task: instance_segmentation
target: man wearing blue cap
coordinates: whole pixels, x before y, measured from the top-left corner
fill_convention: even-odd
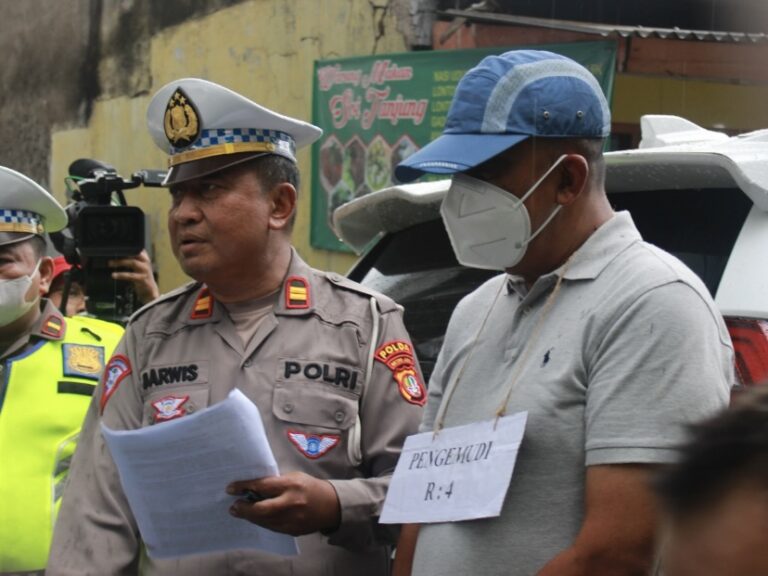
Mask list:
[[[426,173],[454,175],[440,211],[458,261],[467,266],[503,271],[460,302],[453,314],[431,381],[421,431],[440,430],[524,411],[528,413],[525,434],[499,518],[408,526],[399,548],[396,574],[432,575],[647,575],[654,560],[655,505],[647,481],[654,467],[672,461],[685,424],[726,406],[732,381],[732,347],[722,319],[701,281],[677,259],[642,241],[628,213],[614,213],[605,194],[602,149],[610,128],[609,107],[595,78],[577,62],[551,52],[523,50],[485,58],[459,81],[442,136],[398,165],[396,178],[406,182]]]
[[[189,78],[168,83],[153,96],[147,115],[150,131],[157,145],[170,152],[168,177],[171,200],[168,221],[173,251],[191,283],[154,301],[130,318],[125,337],[108,364],[104,381],[92,403],[56,528],[48,575],[135,574],[202,576],[234,574],[388,576],[393,534],[376,522],[404,438],[416,430],[427,394],[397,304],[336,274],[316,271],[303,262],[290,243],[299,185],[295,150],[316,140],[322,132],[313,125],[275,113],[226,88],[204,80]],[[100,422],[113,429],[135,429],[183,417],[225,399],[235,386],[257,405],[281,476],[264,478],[240,478],[211,499],[222,499],[237,522],[251,521],[269,529],[298,536],[299,556],[285,557],[256,550],[240,550],[172,559],[159,559],[143,554],[142,537],[99,429]],[[262,502],[245,498],[256,493]]]
[[[62,229],[67,223],[66,213],[49,193],[29,178],[11,169],[0,167],[0,471],[0,574],[42,574],[46,565],[55,515],[60,503],[61,492],[84,416],[105,363],[123,332],[120,326],[89,318],[65,318],[51,302],[40,297],[47,291],[53,276],[53,259],[45,256],[46,244],[42,234]]]

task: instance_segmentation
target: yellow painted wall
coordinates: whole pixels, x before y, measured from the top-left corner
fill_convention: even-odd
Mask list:
[[[167,30],[153,38],[149,50],[151,81],[150,94],[137,97],[101,100],[96,103],[87,128],[53,130],[52,139],[51,186],[59,199],[64,202],[63,181],[70,163],[76,158],[90,157],[109,162],[125,177],[142,168],[163,168],[167,158],[153,143],[146,129],[145,112],[152,93],[168,82],[186,76],[201,77],[224,85],[272,109],[294,117],[311,120],[313,62],[319,59],[402,51],[406,49],[405,41],[397,29],[394,15],[390,9],[384,20],[384,35],[378,39],[373,10],[369,1],[331,0],[252,0]],[[165,189],[148,188],[125,192],[129,202],[142,208],[149,216],[154,251],[161,291],[167,291],[187,281],[170,251],[165,220],[170,200]],[[350,255],[312,249],[309,245],[310,199],[310,149],[299,151],[299,164],[303,177],[298,216],[294,232],[294,243],[303,257],[316,267],[344,272],[355,259]]]
[[[638,123],[642,114],[666,114],[682,116],[701,126],[738,131],[749,131],[761,128],[768,128],[768,86],[730,84],[696,80],[618,74],[616,78],[612,106],[612,117],[615,122]]]

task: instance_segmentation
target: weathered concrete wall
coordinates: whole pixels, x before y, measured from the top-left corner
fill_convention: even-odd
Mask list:
[[[312,67],[315,59],[402,51],[407,48],[409,0],[68,0],[54,3],[49,0],[0,1],[4,16],[0,25],[0,49],[12,56],[0,72],[0,121],[0,163],[21,170],[48,187],[63,202],[63,180],[69,164],[78,157],[93,157],[113,164],[124,177],[141,168],[164,167],[166,158],[147,135],[144,115],[152,92],[177,77],[196,76],[219,82],[285,114],[310,120]],[[168,290],[186,281],[170,251],[165,221],[169,198],[163,189],[127,191],[128,201],[138,205],[149,215],[155,261],[159,271],[161,290]],[[309,245],[309,196],[310,155],[307,149],[298,156],[304,180],[294,237],[298,250],[315,266],[343,271],[353,262],[348,255],[313,250]]]

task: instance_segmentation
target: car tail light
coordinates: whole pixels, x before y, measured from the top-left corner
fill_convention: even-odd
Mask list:
[[[734,347],[737,384],[745,386],[768,383],[768,321],[759,319],[730,317],[726,317],[725,319]]]

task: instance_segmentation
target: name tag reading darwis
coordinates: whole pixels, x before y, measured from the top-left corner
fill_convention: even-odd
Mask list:
[[[527,411],[496,419],[443,429],[437,434],[430,432],[409,436],[406,440],[390,484],[380,519],[380,523],[420,523],[457,521],[499,516],[511,480],[518,452],[524,433],[527,417]]]

